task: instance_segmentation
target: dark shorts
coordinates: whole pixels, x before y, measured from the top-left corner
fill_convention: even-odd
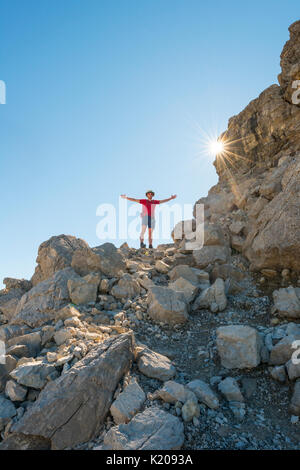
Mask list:
[[[153,217],[149,216],[148,217],[147,215],[142,217],[142,225],[145,225],[149,227],[150,228],[154,229],[155,227],[155,219]]]

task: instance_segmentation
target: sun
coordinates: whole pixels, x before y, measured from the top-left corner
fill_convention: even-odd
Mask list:
[[[211,141],[209,144],[209,148],[210,152],[214,155],[217,155],[224,152],[225,148],[224,144],[222,141],[218,140],[214,141]]]

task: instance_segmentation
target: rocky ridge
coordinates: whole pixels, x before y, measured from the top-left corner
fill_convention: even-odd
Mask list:
[[[4,278],[5,289],[0,292],[0,340],[4,342],[6,351],[0,362],[0,449],[168,449],[295,449],[299,448],[300,384],[300,367],[295,360],[295,342],[300,340],[300,280],[299,257],[300,223],[299,208],[300,170],[299,106],[292,103],[291,82],[300,78],[300,21],[290,26],[290,38],[282,52],[279,85],[272,85],[238,115],[230,119],[228,129],[221,137],[225,143],[226,152],[215,160],[220,182],[199,203],[204,204],[204,247],[199,246],[195,234],[198,227],[196,218],[173,229],[173,243],[158,246],[155,250],[137,250],[125,244],[118,248],[108,242],[91,249],[85,241],[67,235],[53,236],[39,247],[35,273],[30,280]]]

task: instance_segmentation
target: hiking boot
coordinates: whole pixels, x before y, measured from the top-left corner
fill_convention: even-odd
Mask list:
[[[144,242],[140,241],[140,248],[146,248],[146,246]]]
[[[149,249],[153,249],[153,248],[152,244],[149,244]]]

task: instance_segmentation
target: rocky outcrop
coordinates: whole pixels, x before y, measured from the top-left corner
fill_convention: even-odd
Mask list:
[[[38,265],[31,280],[34,286],[43,281],[51,277],[55,273],[71,266],[72,258],[75,251],[79,249],[83,249],[89,247],[85,241],[69,235],[60,235],[58,236],[54,236],[40,245],[38,252],[37,261]]]
[[[17,306],[15,314],[12,319],[12,323],[17,324],[25,324],[31,327],[36,327],[41,325],[52,319],[55,311],[58,310],[71,300],[70,299],[68,288],[68,281],[73,278],[76,278],[76,274],[70,267],[54,273],[49,279],[40,282],[29,291],[23,295]]]

